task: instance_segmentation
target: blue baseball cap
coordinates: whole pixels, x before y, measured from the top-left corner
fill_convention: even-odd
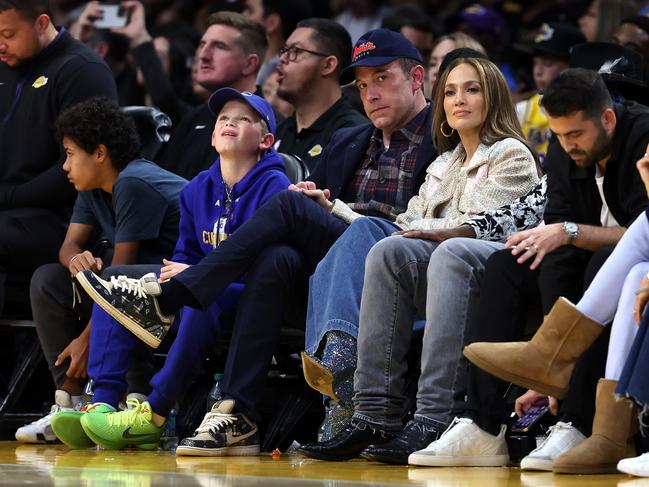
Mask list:
[[[341,83],[346,84],[353,81],[353,67],[375,67],[391,63],[393,61],[400,58],[408,58],[413,59],[423,64],[421,55],[415,46],[400,33],[386,29],[380,28],[368,32],[358,39],[354,46],[352,55],[351,64],[344,69],[341,76]]]
[[[276,126],[276,120],[271,106],[264,98],[247,91],[240,92],[234,88],[226,87],[218,90],[213,93],[209,99],[208,103],[208,107],[213,114],[217,116],[223,107],[228,101],[237,100],[242,100],[257,112],[261,118],[265,120],[271,133],[275,134]]]

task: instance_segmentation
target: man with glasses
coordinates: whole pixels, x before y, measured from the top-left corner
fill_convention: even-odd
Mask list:
[[[295,155],[305,162],[310,171],[314,170],[334,132],[341,128],[359,125],[367,122],[366,118],[356,111],[342,95],[339,81],[341,72],[349,63],[351,56],[351,39],[344,27],[332,20],[316,18],[301,21],[288,39],[285,46],[280,51],[280,63],[278,67],[278,96],[291,103],[295,108],[295,114],[287,119],[278,126],[276,148],[281,152]]]

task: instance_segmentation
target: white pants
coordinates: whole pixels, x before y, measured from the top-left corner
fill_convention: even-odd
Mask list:
[[[636,292],[644,275],[649,271],[649,221],[643,212],[627,230],[608,259],[601,268],[577,305],[578,310],[593,320],[603,325],[613,321],[607,359],[605,379],[618,380],[622,371],[637,330],[637,326],[633,314]]]

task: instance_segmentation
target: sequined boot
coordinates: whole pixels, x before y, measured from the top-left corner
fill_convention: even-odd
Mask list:
[[[357,350],[356,339],[347,333],[335,330],[326,333],[321,344],[322,352],[318,351],[314,357],[305,352],[301,354],[305,379],[310,386],[337,402],[343,401],[351,402],[353,391],[353,375],[356,368],[357,358]]]
[[[346,425],[350,421],[354,411],[353,405],[351,402],[341,401],[337,403],[326,396],[324,401],[325,407],[325,416],[318,433],[318,442],[323,442],[328,441],[339,433]]]

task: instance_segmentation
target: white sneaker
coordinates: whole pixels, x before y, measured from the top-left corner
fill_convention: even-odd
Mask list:
[[[133,409],[132,400],[129,404],[129,400],[135,399],[141,403],[147,401],[148,397],[144,394],[135,392],[127,394],[124,402],[120,401],[117,410],[122,411],[129,409]]]
[[[81,402],[81,396],[72,396],[64,390],[55,390],[55,402],[52,406],[49,414],[38,420],[17,429],[15,435],[16,440],[23,443],[51,443],[59,441],[51,428],[51,420],[53,415],[59,412],[66,411],[73,411]]]
[[[521,460],[520,467],[523,470],[533,470],[552,471],[555,459],[564,453],[570,450],[585,440],[586,438],[582,433],[569,422],[567,423],[559,421],[549,429],[550,433],[546,439],[535,449],[529,454]]]
[[[503,425],[498,436],[494,436],[480,429],[470,418],[455,418],[439,439],[431,443],[427,448],[410,454],[408,461],[410,465],[433,466],[506,466],[509,461],[508,449],[505,440],[506,426]]]
[[[621,472],[640,477],[649,477],[649,453],[645,453],[639,456],[620,460],[617,465],[617,469]]]

